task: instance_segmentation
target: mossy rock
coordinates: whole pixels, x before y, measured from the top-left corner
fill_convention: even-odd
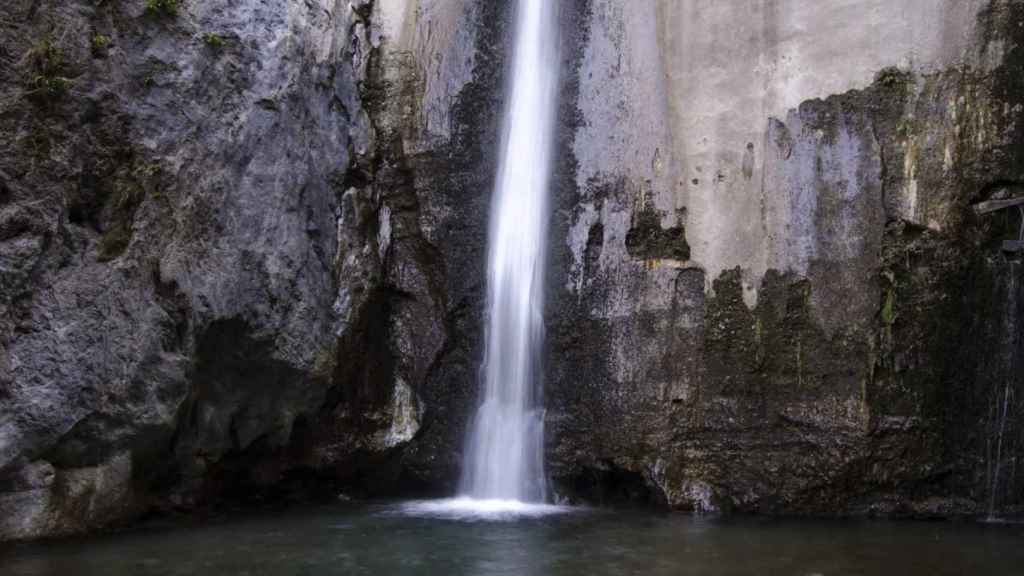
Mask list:
[[[180,13],[181,5],[181,0],[146,0],[145,9],[147,14],[164,17],[175,17]]]

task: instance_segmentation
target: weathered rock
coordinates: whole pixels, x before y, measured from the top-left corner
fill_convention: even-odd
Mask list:
[[[554,251],[548,380],[551,468],[564,492],[586,498],[614,495],[617,482],[676,508],[797,513],[974,513],[1020,509],[1024,496],[1012,470],[1020,455],[1021,379],[1010,374],[1019,363],[1019,256],[1001,253],[999,243],[1020,222],[1016,214],[980,221],[968,207],[1023,177],[1019,158],[1022,103],[1005,84],[1020,65],[1024,4],[1012,1],[831,4],[795,1],[748,5],[642,2],[624,8],[620,2],[593,0],[583,9],[589,28],[575,50],[576,105],[583,122],[566,124],[578,166],[562,172]],[[683,229],[687,251],[639,250],[636,238],[658,241]],[[660,215],[660,230],[646,222]]]
[[[17,519],[0,536],[18,538],[84,531],[126,519],[148,507],[191,508],[237,497],[258,499],[270,491],[343,486],[349,491],[451,490],[457,477],[464,424],[473,404],[479,359],[487,212],[498,133],[507,11],[500,2],[381,2],[178,3],[178,10],[147,10],[144,3],[15,3],[4,22],[3,55],[58,55],[44,84],[70,89],[35,92],[37,70],[20,65],[7,68],[2,132],[12,135],[3,159],[2,311],[0,363],[5,402],[0,413],[0,477],[12,479],[0,496],[5,515]],[[130,470],[117,510],[66,505],[56,485],[16,481],[35,469],[53,470],[52,479],[111,467]]]
[[[3,131],[0,323],[0,477],[12,479],[0,496],[5,524],[0,537],[29,537],[82,531],[119,521],[163,500],[176,507],[216,501],[240,485],[255,493],[307,465],[335,476],[365,452],[385,454],[406,443],[422,428],[424,384],[448,338],[445,331],[448,291],[442,291],[446,270],[426,236],[462,218],[485,223],[484,212],[456,211],[442,193],[430,200],[433,213],[421,211],[410,166],[474,122],[449,105],[474,72],[475,28],[458,26],[477,9],[452,2],[411,16],[393,3],[181,2],[177,10],[147,10],[143,2],[13,2],[3,18]],[[402,62],[430,62],[425,115],[418,117],[422,71]],[[405,17],[429,21],[431,36],[404,37]],[[50,471],[46,483],[16,481],[42,468]],[[87,489],[97,492],[89,506],[78,506],[75,494]],[[478,124],[472,124],[474,142],[488,137]],[[448,461],[458,446],[437,447]],[[467,180],[477,164],[463,162]],[[339,427],[347,442],[333,442]]]

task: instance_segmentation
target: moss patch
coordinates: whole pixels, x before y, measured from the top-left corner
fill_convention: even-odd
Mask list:
[[[691,254],[690,247],[686,241],[685,228],[680,225],[665,229],[661,227],[661,213],[648,205],[635,214],[633,224],[626,236],[625,242],[628,253],[633,257],[646,260],[669,259],[684,261],[688,260]]]
[[[92,55],[97,58],[102,58],[106,56],[108,48],[111,43],[110,37],[103,34],[96,34],[91,38],[90,47]]]
[[[69,76],[69,65],[64,51],[55,38],[48,34],[35,41],[24,57],[23,61],[29,87],[27,94],[32,98],[40,102],[49,103],[64,97],[71,89],[73,83]]]
[[[881,312],[883,324],[887,326],[892,326],[895,321],[895,305],[896,295],[894,287],[891,286],[886,289],[885,296],[885,300]]]
[[[164,17],[175,17],[179,14],[181,7],[181,0],[146,0],[145,9],[147,14]]]
[[[210,32],[203,35],[202,38],[203,41],[206,46],[214,50],[219,50],[223,48],[225,44],[224,40],[219,34]]]

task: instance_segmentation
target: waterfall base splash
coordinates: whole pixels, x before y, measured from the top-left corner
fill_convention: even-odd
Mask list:
[[[469,521],[502,521],[541,517],[584,510],[580,508],[558,505],[524,502],[516,500],[478,499],[466,497],[459,497],[450,499],[406,502],[397,509],[399,513],[406,516]]]
[[[487,401],[479,408],[472,426],[474,433],[469,439],[467,450],[467,464],[463,474],[459,496],[485,502],[545,502],[547,498],[547,489],[543,463],[543,435],[545,410],[541,409],[526,410],[494,401]]]

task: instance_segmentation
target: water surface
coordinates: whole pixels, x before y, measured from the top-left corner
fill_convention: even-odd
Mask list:
[[[845,521],[803,521],[741,518],[713,519],[674,514],[593,510],[495,517],[435,515],[421,503],[340,505],[225,520],[202,526],[155,527],[88,539],[0,548],[0,572],[5,576],[90,576],[155,575],[282,576],[430,574],[450,575],[773,575],[811,576],[868,575],[930,576],[941,575],[1019,575],[1024,573],[1024,526],[1012,524],[936,523]]]

